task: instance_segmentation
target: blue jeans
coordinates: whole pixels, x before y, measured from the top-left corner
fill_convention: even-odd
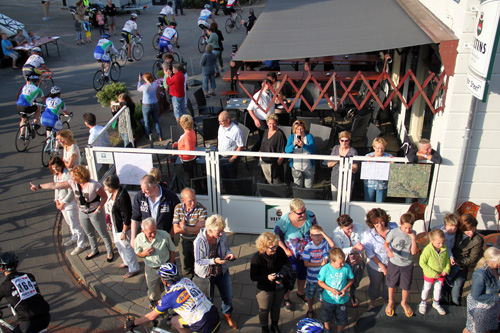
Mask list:
[[[451,301],[457,305],[461,305],[461,300],[463,292],[463,288],[465,283],[467,279],[468,269],[463,269],[454,264],[451,269],[450,273],[451,283],[452,288],[451,289]],[[450,281],[448,278],[447,280],[449,283]]]
[[[213,302],[215,286],[216,286],[221,296],[222,302],[222,307],[221,309],[223,314],[231,314],[232,310],[233,310],[232,305],[232,288],[230,274],[228,269],[224,274],[222,274],[217,277],[210,277],[210,301]]]
[[[212,53],[217,56],[217,60],[219,58],[219,54],[222,52],[218,50],[213,50]],[[215,67],[216,73],[220,73],[219,66],[216,62]]]
[[[369,186],[364,185],[364,200],[370,202],[384,202],[387,196],[387,189],[377,190],[373,188],[367,187]]]
[[[178,9],[179,11],[180,9],[181,15],[184,15],[183,11],[182,0],[175,0],[175,15],[179,14],[178,13]]]
[[[211,1],[210,4],[211,5],[211,9],[209,10],[213,11],[215,7],[215,9],[216,9],[214,14],[217,15],[219,10],[219,1]]]
[[[146,135],[148,136],[152,133],[151,129],[151,125],[150,116],[151,115],[155,124],[157,133],[160,138],[162,138],[162,134],[161,127],[159,121],[159,110],[158,103],[153,103],[155,104],[146,104],[142,105],[142,111],[144,119]]]
[[[203,74],[203,89],[207,95],[209,92],[209,82],[213,91],[215,91],[216,87],[215,76],[215,74]]]
[[[180,118],[183,114],[187,114],[186,107],[185,97],[176,97],[172,96],[172,100],[173,108],[174,115],[176,119],[180,119]]]

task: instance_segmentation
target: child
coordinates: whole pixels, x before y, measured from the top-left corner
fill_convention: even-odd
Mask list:
[[[32,30],[29,30],[28,32],[29,42],[33,43],[36,40],[40,39],[40,37],[36,35],[35,34]]]
[[[458,227],[458,222],[459,218],[457,214],[446,214],[444,218],[444,225],[440,229],[444,231],[445,239],[445,243],[447,247],[451,265],[455,265],[455,261],[453,255],[452,250],[455,243],[455,235],[457,231]]]
[[[79,21],[76,17],[74,21],[75,27],[76,37],[77,45],[81,45],[85,44],[82,34],[82,25],[80,21]]]
[[[336,247],[330,250],[329,257],[330,263],[323,266],[318,275],[318,285],[324,289],[322,295],[323,299],[320,320],[324,322],[325,328],[328,332],[331,329],[329,323],[335,313],[337,328],[337,332],[342,332],[348,320],[348,309],[346,304],[349,300],[349,296],[347,292],[355,280],[350,266],[345,264],[345,254],[340,248]]]
[[[307,317],[313,318],[313,311],[314,299],[317,289],[319,296],[323,290],[317,287],[317,277],[320,270],[328,261],[328,256],[330,249],[334,247],[335,245],[332,239],[324,232],[322,227],[318,225],[313,225],[310,229],[310,236],[311,240],[305,247],[301,258],[304,260],[304,264],[307,268],[307,274],[305,295],[307,299],[308,307]],[[302,298],[305,296],[296,294],[298,297]]]
[[[441,315],[445,315],[446,313],[444,309],[440,306],[439,301],[445,277],[450,271],[450,264],[449,249],[445,243],[445,233],[440,229],[434,229],[429,234],[430,242],[422,251],[419,262],[424,274],[424,283],[421,295],[422,300],[419,306],[419,312],[425,315],[427,306],[426,302],[428,294],[433,284],[434,284],[433,301],[432,306]]]
[[[84,20],[84,28],[86,32],[86,35],[87,43],[92,43],[91,36],[91,28],[89,20],[89,16],[85,16]]]
[[[97,12],[96,18],[99,28],[99,32],[101,36],[105,33],[105,25],[104,16],[101,10],[99,9]]]
[[[392,317],[394,314],[394,297],[395,289],[398,285],[402,290],[402,299],[401,304],[407,317],[413,317],[413,312],[408,303],[409,292],[412,280],[413,266],[413,255],[417,254],[418,250],[416,240],[416,234],[412,229],[415,219],[414,215],[410,213],[406,213],[401,216],[400,223],[400,228],[393,229],[387,236],[384,246],[388,254],[389,260],[386,277],[389,300],[385,311],[387,316]]]

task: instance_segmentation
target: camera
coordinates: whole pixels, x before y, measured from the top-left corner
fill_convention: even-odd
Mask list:
[[[278,273],[277,275],[276,273],[276,276],[274,280],[277,283],[281,283],[283,280],[283,275]]]

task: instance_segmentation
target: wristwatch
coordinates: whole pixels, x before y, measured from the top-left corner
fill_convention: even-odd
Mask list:
[[[424,157],[427,158],[428,156],[428,154],[425,154]]]
[[[187,229],[187,225],[185,224],[183,228],[184,231],[188,230]]]

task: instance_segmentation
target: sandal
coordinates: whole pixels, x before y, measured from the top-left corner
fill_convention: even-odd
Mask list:
[[[414,314],[411,307],[408,305],[407,304],[408,308],[409,309],[406,309],[403,307],[405,314],[408,318],[412,317]]]
[[[132,272],[128,272],[124,275],[123,276],[124,279],[130,278],[138,274],[139,273],[139,269],[138,271]]]
[[[205,95],[205,98],[210,98],[210,94],[206,94],[208,95]]]
[[[359,303],[358,299],[356,297],[352,297],[351,300],[352,307],[354,308],[358,307]]]
[[[391,307],[390,308],[388,304],[385,310],[386,315],[390,317],[392,317],[394,314],[394,305]]]
[[[95,252],[97,253],[92,253],[86,256],[85,258],[86,260],[90,260],[97,256],[98,254],[99,256],[99,251]]]
[[[299,298],[305,303],[307,303],[307,300],[305,294],[302,295],[298,294],[298,291],[296,294],[298,298]]]
[[[128,267],[125,263],[123,263],[119,265],[118,268],[120,268],[120,269]]]

